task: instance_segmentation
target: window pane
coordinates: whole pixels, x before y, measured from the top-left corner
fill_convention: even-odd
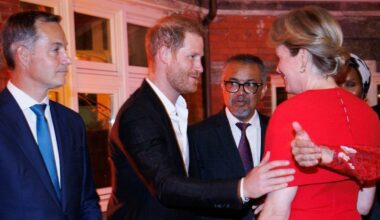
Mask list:
[[[128,41],[128,45],[129,65],[132,66],[136,66],[147,67],[147,61],[144,43],[145,35],[148,29],[149,28],[145,27],[128,23],[127,22]]]
[[[276,90],[276,105],[278,106],[280,104],[288,98],[288,94],[285,89],[284,87],[277,87]]]
[[[78,93],[79,107],[79,112],[85,122],[87,134],[88,146],[94,174],[95,183],[97,188],[107,187],[111,185],[110,180],[110,170],[108,160],[107,161],[108,156],[107,151],[108,135],[111,127],[112,99],[112,95],[106,94],[100,94]]]
[[[30,3],[24,2],[20,2],[20,11],[42,11],[46,12],[53,13],[53,8],[41,5]]]
[[[92,16],[78,13],[74,13],[75,32],[76,52],[77,59],[82,60],[98,62],[107,63],[112,63],[111,51],[110,40],[110,27],[109,20],[102,18]]]
[[[48,94],[48,98],[53,101],[58,102],[62,101],[60,100],[59,99],[59,95],[57,91],[49,91]]]

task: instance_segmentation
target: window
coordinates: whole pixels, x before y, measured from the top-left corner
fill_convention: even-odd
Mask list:
[[[54,90],[48,92],[48,98],[53,101],[58,102],[62,101],[61,99],[60,101],[59,93],[56,91],[52,91]]]
[[[283,101],[287,100],[288,96],[287,91],[286,93],[285,87],[277,87],[276,90],[276,104],[277,106],[283,102]]]
[[[101,188],[111,186],[110,178],[111,180],[107,149],[108,139],[108,135],[111,127],[112,99],[112,95],[106,94],[84,93],[78,93],[79,113],[85,122],[87,134],[87,141],[95,180],[96,188]]]
[[[75,32],[76,54],[76,58],[79,60],[100,62],[103,63],[112,63],[112,57],[110,41],[110,25],[108,19],[87,15],[75,12],[74,14]]]
[[[128,52],[129,64],[130,66],[134,66],[147,67],[147,61],[144,43],[146,33],[147,33],[148,28],[141,26],[129,23],[127,23],[128,43]]]

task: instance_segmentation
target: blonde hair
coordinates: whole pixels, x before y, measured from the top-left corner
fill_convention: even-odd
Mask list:
[[[294,57],[300,49],[305,49],[311,53],[312,57],[312,61],[317,68],[324,74],[329,75],[334,75],[342,69],[346,61],[350,56],[342,46],[343,42],[343,36],[341,28],[335,19],[331,16],[327,10],[316,6],[307,6],[303,8],[290,11],[289,13],[276,19],[273,24],[270,33],[270,40],[275,46],[282,45],[286,46]]]

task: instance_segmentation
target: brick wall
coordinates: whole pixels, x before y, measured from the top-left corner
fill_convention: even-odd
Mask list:
[[[4,24],[7,18],[12,14],[18,11],[19,9],[19,0],[0,0],[0,30],[2,30]],[[1,56],[0,61],[0,89],[4,88],[9,77],[8,78],[8,73],[6,70],[4,62],[4,60]]]
[[[210,25],[210,40],[211,70],[211,113],[214,114],[219,111],[223,106],[223,102],[220,84],[220,74],[225,60],[230,56],[239,53],[251,53],[261,58],[264,62],[268,73],[274,73],[277,61],[273,48],[268,47],[267,41],[268,33],[275,16],[218,15]],[[364,59],[369,60],[374,60],[380,65],[380,55],[378,51],[380,44],[380,16],[369,16],[363,14],[352,16],[339,16],[337,19],[341,25],[344,35],[344,46],[351,52],[355,53]],[[270,84],[264,100],[258,106],[259,111],[267,115],[271,115],[271,103]],[[378,73],[380,67],[378,64]]]

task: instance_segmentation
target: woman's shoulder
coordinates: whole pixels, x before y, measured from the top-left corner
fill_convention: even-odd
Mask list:
[[[288,111],[294,109],[303,109],[308,106],[319,105],[325,105],[331,102],[337,103],[337,98],[341,97],[345,100],[351,103],[352,102],[359,104],[362,107],[367,108],[369,106],[365,107],[365,102],[348,92],[338,87],[338,88],[323,89],[313,90],[309,90],[299,94],[293,96],[280,104],[276,107],[276,111],[279,113]]]
[[[271,117],[271,118],[277,115],[281,115],[286,114],[287,116],[290,112],[288,111],[292,111],[302,109],[302,107],[313,99],[314,96],[316,95],[308,92],[303,92],[303,93],[295,95],[289,98],[277,106],[274,112]]]

